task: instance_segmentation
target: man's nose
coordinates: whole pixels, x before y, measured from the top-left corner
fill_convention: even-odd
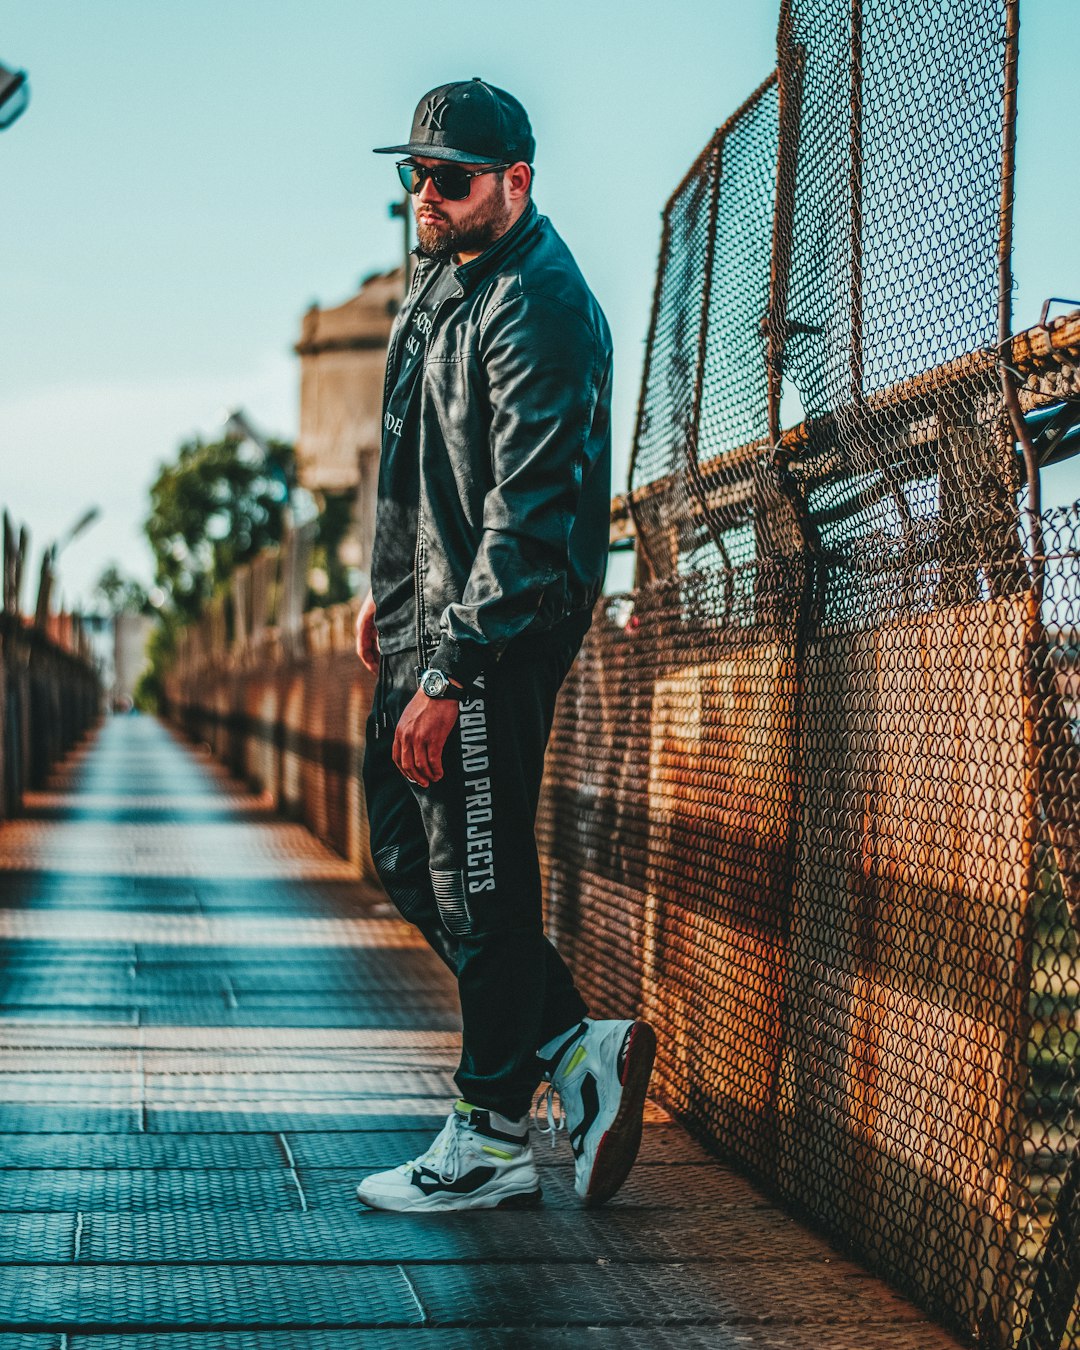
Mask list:
[[[433,180],[430,176],[426,176],[423,181],[419,192],[416,194],[421,201],[434,202],[439,202],[443,199],[434,186]]]

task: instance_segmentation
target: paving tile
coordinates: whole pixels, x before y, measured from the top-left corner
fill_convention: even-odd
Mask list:
[[[68,1342],[69,1350],[507,1350],[506,1332],[412,1327],[406,1330],[365,1330],[359,1343],[356,1331],[320,1331],[316,1330],[154,1333],[150,1335],[130,1335],[72,1336]],[[513,1346],[541,1346],[541,1340],[533,1340],[530,1332],[514,1329]],[[588,1340],[577,1344],[591,1346],[594,1342],[591,1334]]]
[[[73,994],[70,1001],[45,1004],[21,1004],[4,1002],[2,1009],[2,1021],[6,1023],[22,1020],[38,1022],[111,1024],[116,1025],[134,1025],[137,1021],[137,1009],[129,1004],[81,1004]]]
[[[73,876],[65,871],[54,871],[44,867],[32,869],[8,868],[0,878],[0,899],[18,898],[22,903],[32,899],[54,897],[75,899],[87,893],[112,900],[135,892],[135,879],[125,875],[111,875],[106,871],[90,876]],[[190,879],[180,884],[191,889]]]
[[[0,1168],[77,1169],[149,1169],[172,1168],[199,1169],[269,1169],[281,1165],[284,1156],[278,1138],[272,1134],[207,1134],[171,1135],[140,1133],[54,1133],[41,1135],[11,1134],[0,1136]]]
[[[577,1350],[823,1350],[955,1350],[957,1343],[931,1324],[924,1322],[904,1326],[860,1324],[856,1327],[804,1323],[793,1327],[728,1327],[717,1325],[642,1328],[587,1326],[534,1328],[517,1324],[496,1329],[412,1328],[405,1330],[364,1330],[362,1350],[508,1350],[550,1350],[555,1347]],[[356,1333],[344,1331],[234,1332],[230,1333],[156,1333],[152,1336],[71,1336],[68,1350],[357,1350]]]
[[[208,1073],[185,1075],[147,1073],[146,1078],[147,1103],[158,1107],[181,1102],[266,1100],[276,1095],[291,1099],[354,1100],[375,1096],[384,1098],[390,1095],[430,1097],[452,1102],[456,1091],[451,1076],[447,1073],[402,1068],[398,1070],[347,1070],[293,1073],[284,1078],[272,1072]]]
[[[369,1212],[355,1202],[352,1211],[312,1210],[306,1213],[191,1212],[163,1211],[145,1214],[84,1214],[81,1241],[82,1260],[93,1263],[273,1262],[460,1263],[671,1264],[697,1262],[815,1262],[840,1268],[841,1261],[826,1243],[774,1211],[742,1207],[691,1216],[676,1226],[664,1213],[648,1217],[614,1211],[407,1215]]]
[[[334,1006],[284,1003],[272,1005],[273,1024],[288,1028],[326,1028],[337,1029],[387,1027],[402,1029],[456,1029],[459,1024],[456,1014],[448,1012],[435,1001],[417,1002],[410,1008],[396,1006],[385,1011],[374,1005],[361,1009],[344,1002]],[[214,1009],[207,1003],[177,1003],[148,1010],[140,1020],[143,1025],[151,1026],[177,1023],[227,1027],[262,1027],[271,1019],[267,1008],[244,1006],[232,1009]],[[27,1009],[27,1015],[37,1010]]]
[[[422,1323],[422,1315],[406,1278],[397,1268],[341,1266],[301,1267],[247,1266],[208,1267],[189,1265],[164,1267],[67,1267],[33,1266],[0,1268],[0,1324],[11,1328],[109,1330],[131,1327],[137,1329],[223,1328],[411,1326]]]
[[[295,1184],[284,1164],[277,1170],[247,1170],[162,1168],[133,1170],[65,1168],[61,1169],[7,1169],[0,1171],[0,1212],[41,1211],[113,1210],[125,1213],[154,1209],[195,1209],[208,1211],[230,1209],[289,1210],[299,1206]]]
[[[72,1260],[75,1244],[76,1218],[74,1213],[0,1214],[0,1264],[49,1262],[66,1263]]]
[[[85,1101],[96,1092],[118,1087],[130,1088],[133,1070],[129,1067],[107,1068],[103,1066],[82,1072],[73,1069],[9,1070],[0,1071],[0,1096],[11,1102],[23,1100],[30,1095],[26,1090],[36,1086],[49,1089],[49,1096],[56,1092],[66,1093],[66,1101],[76,1100]]]
[[[100,974],[91,972],[79,974],[78,980],[80,987],[67,992],[64,1002],[66,1007],[101,1006],[133,1006],[138,1000],[132,977],[125,971]],[[4,982],[4,1009],[11,1005],[53,1007],[56,1003],[56,987],[55,972],[40,977],[22,978],[14,977]]]
[[[806,1322],[923,1321],[910,1305],[861,1273],[815,1265],[810,1280],[805,1267],[778,1269],[775,1264],[617,1266],[507,1265],[474,1267],[409,1265],[409,1277],[432,1324],[490,1326],[517,1325],[574,1325],[653,1326],[712,1323]]]
[[[0,1133],[31,1133],[50,1134],[58,1132],[116,1133],[141,1130],[140,1112],[136,1107],[103,1106],[96,1107],[18,1104],[12,1105],[0,1104]]]
[[[261,1109],[255,1109],[258,1104],[236,1105],[215,1110],[196,1108],[189,1110],[167,1109],[145,1111],[146,1132],[167,1133],[220,1132],[224,1130],[258,1133],[302,1132],[311,1129],[321,1131],[368,1129],[415,1129],[429,1131],[429,1140],[446,1120],[446,1100],[440,1098],[438,1103],[422,1098],[373,1098],[367,1101],[351,1101],[346,1110],[342,1102],[314,1102],[282,1109],[273,1101],[261,1104]]]
[[[222,1049],[191,1047],[184,1051],[147,1049],[142,1052],[142,1063],[147,1074],[166,1074],[181,1077],[211,1073],[254,1074],[273,1073],[281,1083],[291,1083],[293,1074],[306,1074],[316,1071],[416,1071],[447,1074],[455,1070],[459,1059],[456,1045],[453,1051],[408,1047],[399,1048],[311,1046],[305,1049],[270,1048]]]

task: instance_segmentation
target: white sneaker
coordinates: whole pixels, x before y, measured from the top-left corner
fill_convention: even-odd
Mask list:
[[[540,1126],[540,1132],[549,1134],[554,1147],[556,1130],[566,1128],[575,1157],[575,1191],[590,1206],[599,1205],[614,1195],[629,1174],[640,1148],[643,1112],[656,1048],[655,1032],[644,1020],[585,1020],[584,1028],[557,1051],[557,1062],[549,1065],[549,1087],[546,1094],[547,1127]],[[551,1094],[559,1095],[562,1119],[556,1122],[551,1115]]]
[[[523,1208],[538,1205],[542,1195],[529,1141],[527,1117],[517,1122],[459,1100],[429,1149],[414,1160],[364,1179],[357,1188],[357,1196],[364,1204],[377,1209],[399,1211],[450,1211],[477,1208]]]

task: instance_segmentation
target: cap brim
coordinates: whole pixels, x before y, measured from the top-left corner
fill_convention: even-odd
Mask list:
[[[502,162],[496,158],[425,143],[413,143],[388,147],[375,148],[372,153],[381,154],[395,154],[427,157],[448,162],[477,164]]]

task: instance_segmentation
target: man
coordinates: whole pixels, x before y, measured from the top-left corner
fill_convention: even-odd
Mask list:
[[[399,177],[413,198],[419,244],[414,281],[391,334],[384,394],[384,426],[371,589],[357,623],[358,654],[378,679],[367,729],[364,775],[373,861],[390,897],[458,976],[463,1027],[458,1100],[432,1146],[422,1156],[362,1181],[357,1195],[372,1207],[410,1211],[529,1206],[541,1198],[528,1132],[531,1100],[543,1076],[549,1078],[547,1130],[556,1141],[550,1095],[557,1092],[575,1155],[576,1189],[588,1204],[602,1203],[622,1184],[636,1156],[656,1037],[643,1021],[592,1021],[566,966],[544,934],[535,816],[556,695],[589,625],[605,569],[609,526],[611,343],[606,321],[564,243],[531,203],[533,136],[524,107],[507,93],[476,79],[440,86],[419,101],[408,143],[375,151],[400,156]]]

